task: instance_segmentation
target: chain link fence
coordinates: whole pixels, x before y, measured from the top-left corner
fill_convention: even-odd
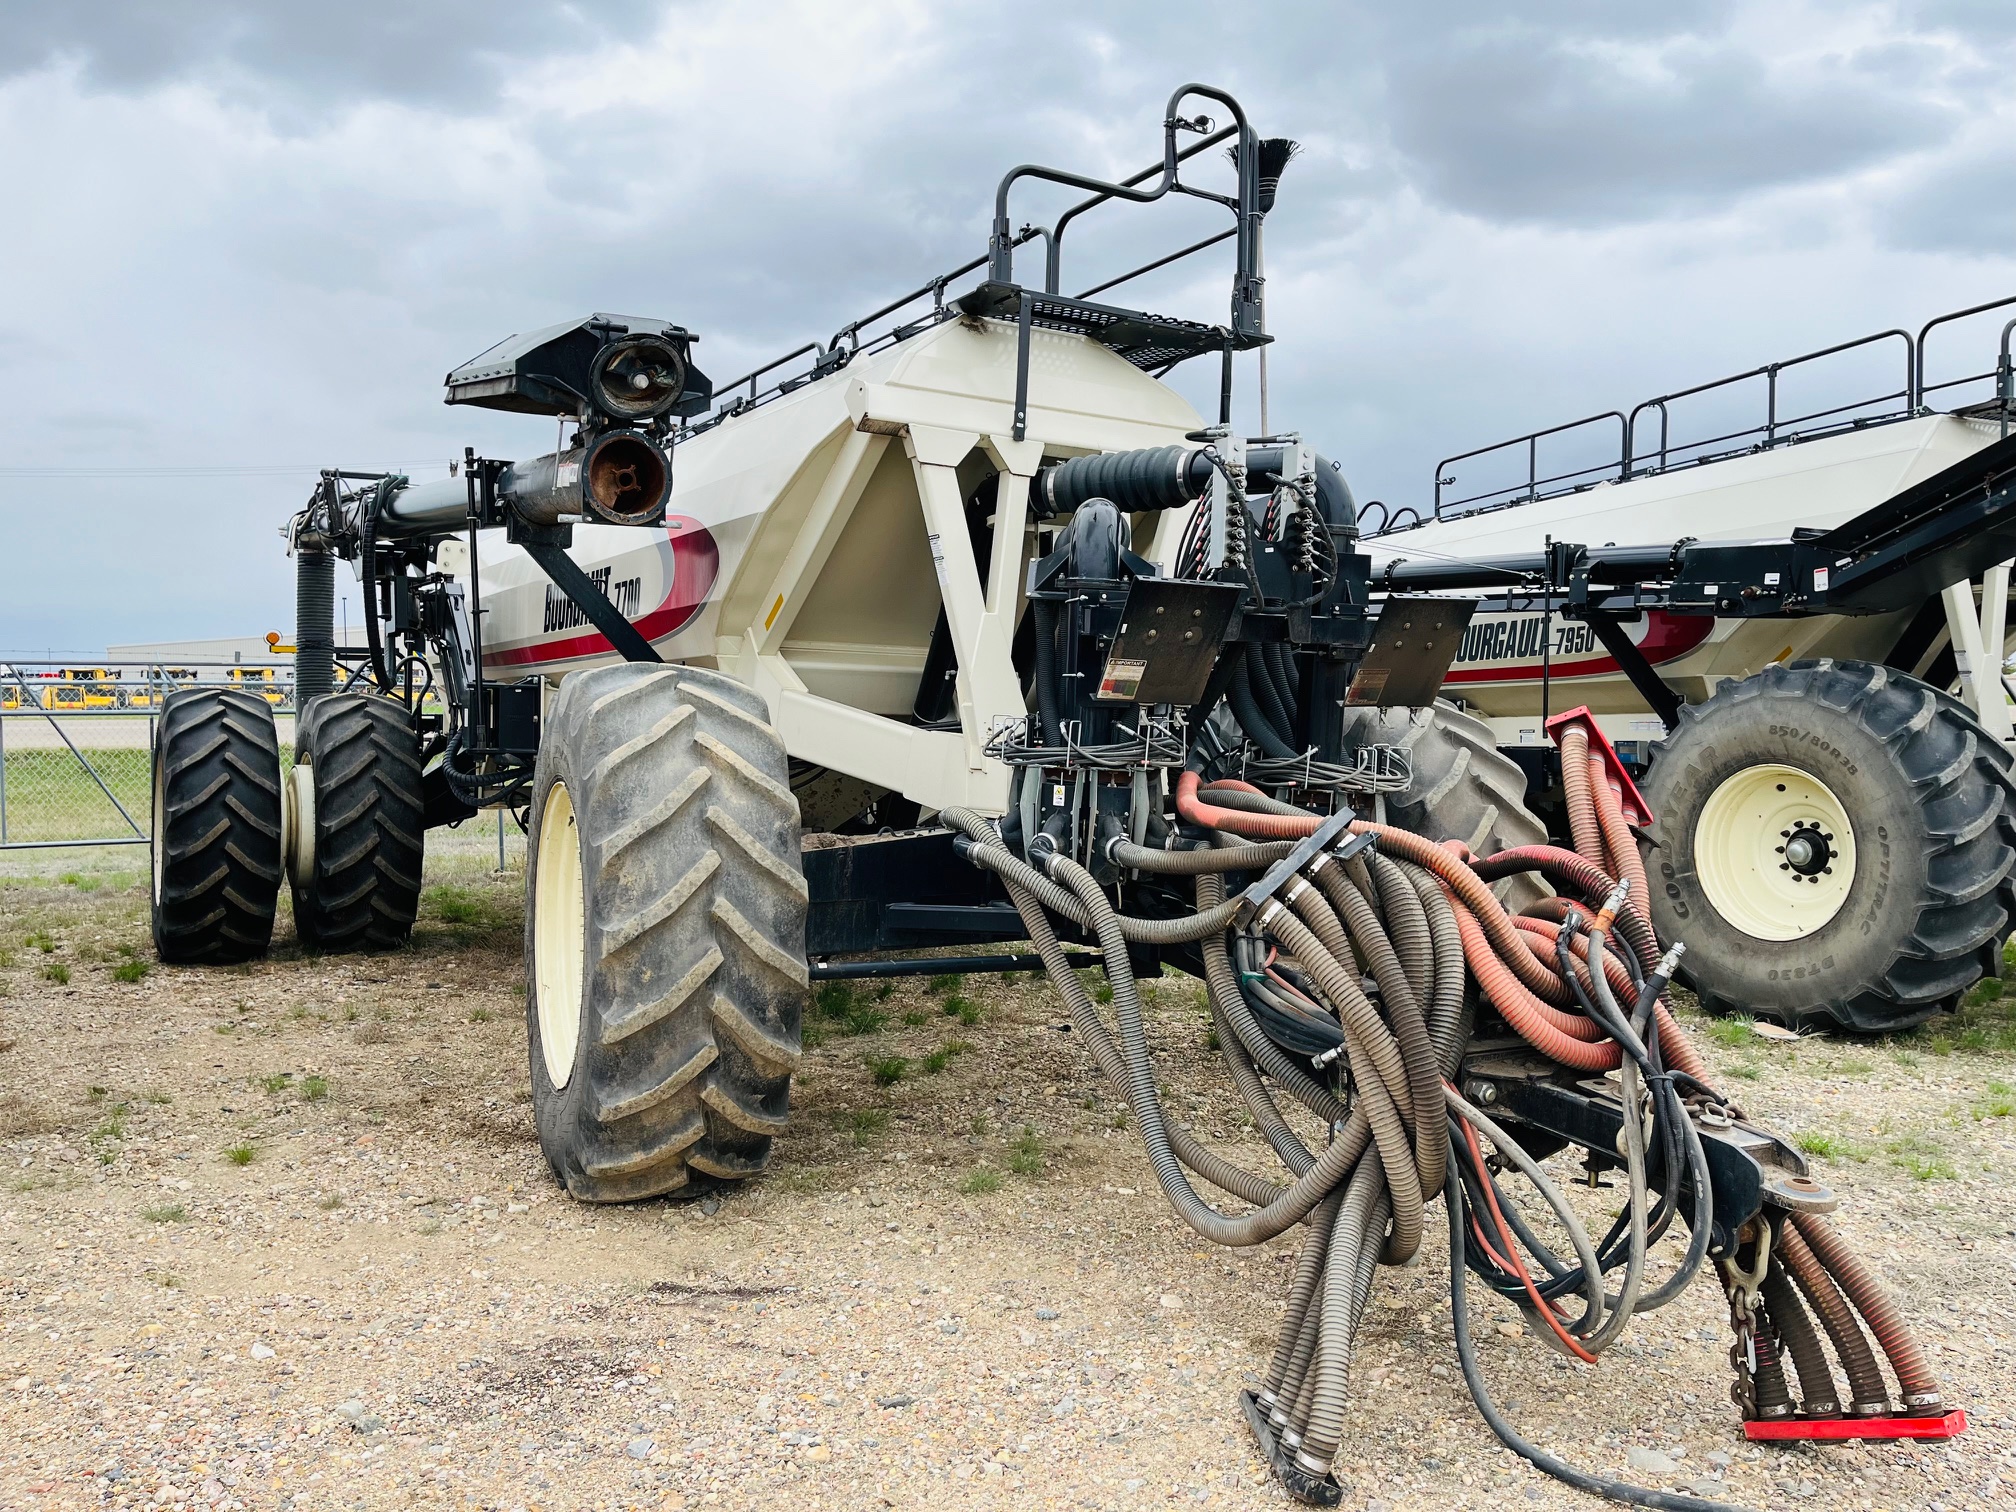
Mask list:
[[[273,706],[283,766],[291,763],[294,732],[292,668],[290,663],[198,663],[109,668],[18,661],[0,664],[0,853],[43,853],[114,847],[147,847],[151,841],[151,765],[161,703],[179,688],[235,688],[261,695]],[[495,858],[498,869],[523,865],[524,838],[511,818],[496,811],[429,834],[429,850]]]

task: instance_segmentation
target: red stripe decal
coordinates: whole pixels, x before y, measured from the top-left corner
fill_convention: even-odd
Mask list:
[[[666,524],[673,558],[673,580],[664,602],[632,622],[647,641],[654,642],[677,634],[695,619],[706,601],[719,573],[719,546],[709,530],[691,517],[668,515]],[[485,667],[529,666],[609,654],[614,648],[598,630],[485,655]]]
[[[1651,610],[1646,636],[1639,646],[1648,661],[1655,666],[1681,656],[1704,642],[1713,630],[1713,618],[1706,616],[1679,616]],[[1501,682],[1539,680],[1542,669],[1539,659],[1503,665],[1452,669],[1445,677],[1445,684]],[[1548,671],[1551,678],[1589,677],[1616,673],[1620,670],[1614,658],[1604,655],[1573,660],[1555,660]]]

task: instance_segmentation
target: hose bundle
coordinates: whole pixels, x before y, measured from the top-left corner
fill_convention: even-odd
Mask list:
[[[1535,845],[1478,861],[1408,831],[1352,820],[1348,844],[1297,848],[1326,821],[1241,783],[1180,776],[1175,808],[1201,842],[1168,850],[1111,840],[1105,857],[1122,869],[1194,879],[1196,912],[1185,919],[1124,916],[1090,872],[1039,837],[1024,860],[983,817],[955,808],[942,813],[971,862],[999,876],[1086,1046],[1130,1106],[1160,1186],[1180,1217],[1202,1236],[1228,1246],[1254,1246],[1306,1225],[1275,1350],[1246,1410],[1285,1484],[1304,1501],[1335,1502],[1331,1464],[1343,1441],[1351,1354],[1378,1263],[1402,1264],[1420,1249],[1430,1200],[1445,1195],[1451,1236],[1451,1295],[1460,1359],[1479,1408],[1503,1441],[1548,1473],[1606,1496],[1650,1506],[1707,1510],[1723,1504],[1626,1485],[1571,1469],[1519,1438],[1489,1401],[1468,1337],[1465,1268],[1524,1311],[1537,1334],[1572,1357],[1593,1363],[1638,1314],[1672,1301],[1700,1269],[1710,1239],[1712,1182],[1690,1104],[1719,1103],[1700,1058],[1662,1000],[1680,951],[1664,952],[1628,901],[1640,884],[1612,879],[1636,844],[1591,792],[1594,856]],[[1848,1373],[1856,1412],[1882,1411],[1888,1397],[1856,1315],[1868,1321],[1914,1408],[1937,1403],[1936,1386],[1889,1301],[1817,1214],[1776,1221],[1766,1213],[1749,1239],[1755,1284],[1732,1258],[1720,1262],[1751,1371],[1738,1392],[1751,1416],[1791,1411],[1779,1347],[1791,1352],[1808,1414],[1839,1413],[1826,1361],[1801,1296],[1816,1310]],[[1585,1073],[1617,1072],[1627,1199],[1605,1233],[1595,1238],[1542,1166],[1455,1085],[1481,998],[1538,1052]],[[1219,1050],[1243,1102],[1286,1175],[1266,1178],[1224,1159],[1164,1117],[1128,944],[1197,945]],[[1066,960],[1055,919],[1096,940],[1111,990],[1110,1023]],[[1563,890],[1541,917],[1508,916],[1489,883],[1533,869]],[[1499,1181],[1504,1167],[1519,1171],[1571,1241],[1565,1256],[1543,1244]],[[1259,871],[1306,852],[1304,863],[1256,904],[1228,894],[1227,873]],[[1670,1275],[1651,1285],[1647,1258],[1680,1216],[1689,1237]],[[1326,1137],[1314,1148],[1288,1119],[1282,1099],[1320,1120]],[[1244,1203],[1241,1212],[1214,1205],[1199,1184]]]

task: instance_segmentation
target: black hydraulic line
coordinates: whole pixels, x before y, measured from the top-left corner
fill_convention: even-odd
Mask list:
[[[1465,1382],[1480,1413],[1502,1444],[1548,1475],[1578,1489],[1629,1504],[1664,1509],[1670,1512],[1748,1512],[1740,1505],[1647,1488],[1580,1470],[1524,1439],[1500,1413],[1480,1372],[1469,1326],[1465,1273],[1469,1264],[1465,1228],[1467,1209],[1457,1171],[1464,1151],[1452,1151],[1445,1187],[1449,1231],[1451,1312],[1455,1345]]]
[[[1286,739],[1275,727],[1255,698],[1252,683],[1250,658],[1229,649],[1225,656],[1236,663],[1228,690],[1228,700],[1234,717],[1245,732],[1270,757],[1293,760],[1297,755]]]
[[[1032,601],[1035,626],[1033,676],[1043,744],[1053,746],[1062,746],[1063,736],[1055,641],[1060,608],[1054,600],[1037,598]]]
[[[381,602],[376,566],[376,529],[379,512],[394,480],[380,479],[360,512],[359,529],[359,564],[367,645],[373,679],[380,691],[390,695],[394,690],[393,676],[386,660],[379,622]]]
[[[1046,963],[1041,955],[1018,955],[953,956],[908,960],[831,962],[813,964],[808,968],[811,980],[847,980],[1044,970]],[[1067,954],[1066,958],[1075,969],[1100,965],[1103,958],[1095,954]]]
[[[640,663],[661,663],[662,659],[653,647],[560,546],[537,542],[523,542],[524,549],[626,661]]]

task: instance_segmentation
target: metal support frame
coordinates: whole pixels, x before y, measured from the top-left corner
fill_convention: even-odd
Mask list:
[[[1963,698],[1992,737],[2006,743],[2016,736],[2002,674],[2007,600],[2012,563],[2005,561],[1985,571],[1978,608],[1973,584],[1966,580],[1946,587],[1941,593]]]
[[[1631,640],[1619,619],[1606,609],[1589,605],[1574,615],[1589,624],[1596,637],[1650,708],[1659,716],[1669,732],[1676,726],[1684,700],[1666,684],[1635,642]]]
[[[662,663],[660,655],[566,552],[563,543],[519,538],[516,543],[530,556],[627,662]]]

